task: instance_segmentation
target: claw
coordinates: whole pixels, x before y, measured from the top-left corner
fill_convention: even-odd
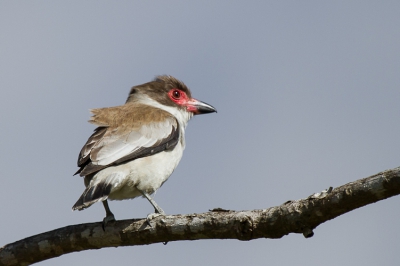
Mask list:
[[[109,215],[108,215],[103,219],[102,226],[104,232],[105,230],[106,225],[110,222],[112,222],[116,221],[116,220],[113,214]]]
[[[152,226],[150,222],[152,220],[157,217],[162,216],[166,215],[165,214],[164,212],[160,213],[159,213],[155,212],[157,213],[152,213],[147,215],[146,220],[147,223],[151,228]]]

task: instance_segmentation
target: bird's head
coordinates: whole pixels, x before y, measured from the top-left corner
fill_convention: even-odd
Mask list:
[[[189,88],[182,82],[171,76],[164,75],[162,76],[158,76],[152,81],[132,88],[126,103],[137,101],[160,108],[159,104],[167,108],[169,107],[176,108],[180,111],[192,113],[190,114],[195,115],[217,112],[215,108],[212,106],[196,99],[192,97]]]

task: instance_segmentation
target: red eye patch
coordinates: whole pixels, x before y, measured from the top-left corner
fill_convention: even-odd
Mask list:
[[[188,98],[186,94],[186,93],[181,90],[174,88],[175,89],[171,89],[168,93],[169,98],[176,103],[180,105],[185,105],[189,99]]]

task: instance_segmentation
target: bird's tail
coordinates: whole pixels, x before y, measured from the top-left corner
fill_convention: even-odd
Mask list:
[[[97,202],[106,200],[111,191],[112,185],[111,183],[107,182],[105,183],[101,183],[97,184],[94,186],[88,186],[84,191],[78,200],[74,205],[71,210],[82,210],[89,207],[93,204]]]

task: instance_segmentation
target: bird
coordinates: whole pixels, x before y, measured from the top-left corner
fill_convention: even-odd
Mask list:
[[[147,217],[148,221],[158,215],[165,215],[165,213],[151,197],[167,180],[176,168],[182,157],[185,146],[185,131],[188,121],[195,115],[218,112],[213,106],[193,98],[189,89],[183,82],[169,75],[155,76],[153,81],[132,87],[124,105],[95,109],[91,109],[92,116],[89,122],[97,126],[80,151],[77,164],[79,169],[74,175],[79,174],[84,180],[85,190],[71,209],[76,210],[83,210],[98,202],[102,202],[106,213],[103,222],[103,228],[109,221],[115,221],[115,217],[108,206],[108,200],[121,200],[145,197],[154,207],[155,212]]]

